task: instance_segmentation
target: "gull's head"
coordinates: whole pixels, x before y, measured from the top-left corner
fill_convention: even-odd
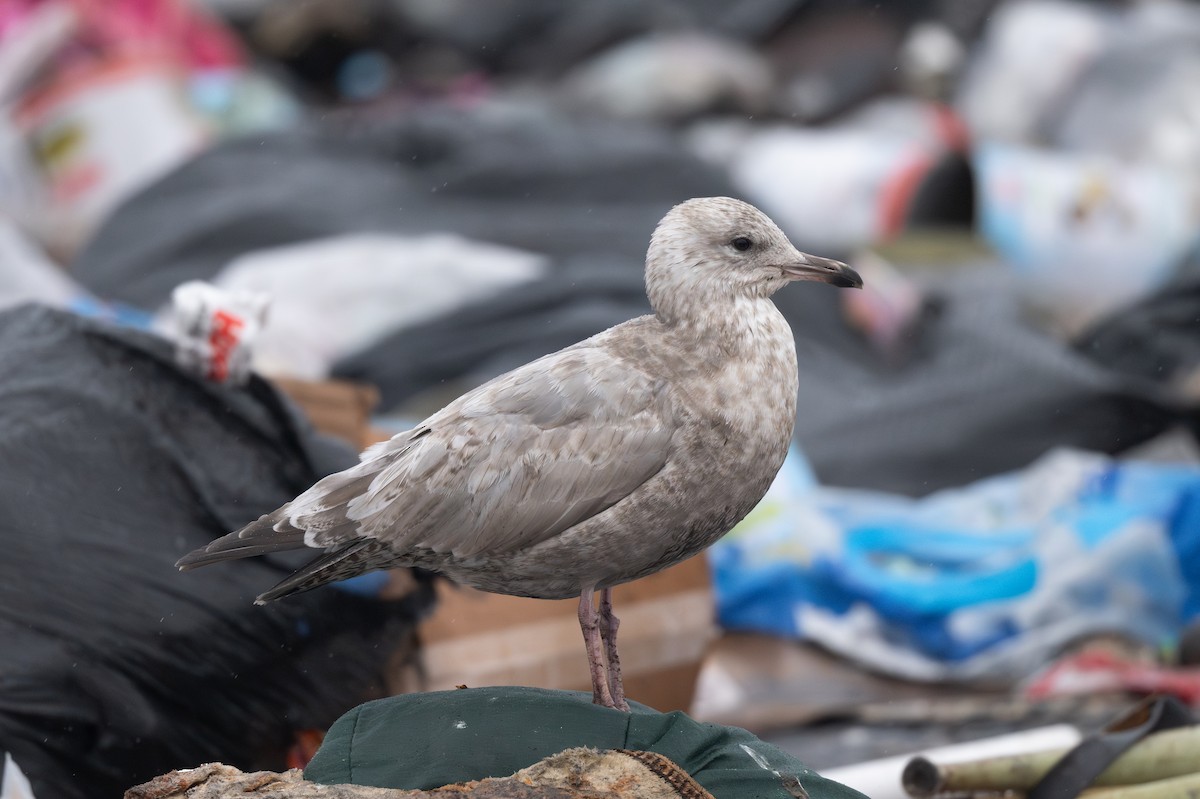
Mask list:
[[[796,249],[774,222],[752,205],[732,198],[716,197],[691,199],[672,208],[661,221],[653,234],[647,256],[646,283],[650,302],[661,316],[676,316],[681,302],[700,307],[724,300],[769,296],[789,282],[804,280],[823,282],[842,287],[862,287],[861,278],[853,269],[838,261],[805,254]]]

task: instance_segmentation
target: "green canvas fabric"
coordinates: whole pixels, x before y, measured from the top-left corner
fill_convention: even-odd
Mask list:
[[[739,728],[696,722],[681,712],[663,713],[633,702],[628,714],[592,704],[590,694],[519,687],[497,687],[403,695],[366,703],[346,713],[332,726],[305,774],[307,780],[325,784],[350,783],[369,786],[427,790],[453,783],[508,775],[570,747],[656,751],[678,764],[718,799],[794,799],[805,794],[794,786],[797,781],[811,799],[864,799],[862,794],[820,776],[789,755]]]

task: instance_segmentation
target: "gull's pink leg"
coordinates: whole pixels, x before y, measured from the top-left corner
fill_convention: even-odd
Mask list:
[[[599,614],[600,632],[604,642],[608,668],[608,684],[615,708],[628,712],[629,706],[626,700],[623,687],[620,663],[617,648],[617,633],[620,621],[613,613],[612,588],[603,588],[600,594]]]
[[[593,691],[593,703],[607,707],[616,707],[609,684],[600,619],[593,606],[593,588],[589,587],[581,592],[578,614],[579,621],[586,648]]]

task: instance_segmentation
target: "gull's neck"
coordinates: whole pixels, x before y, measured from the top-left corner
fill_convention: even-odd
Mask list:
[[[715,346],[729,356],[748,357],[754,354],[762,354],[762,347],[775,348],[782,344],[792,348],[793,342],[790,327],[769,296],[742,295],[716,296],[689,304],[686,313],[678,313],[682,309],[656,310],[656,316],[661,324],[678,335],[680,340],[696,347]]]

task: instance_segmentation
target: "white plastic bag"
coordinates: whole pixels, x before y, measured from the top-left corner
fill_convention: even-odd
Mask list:
[[[544,256],[447,234],[416,236],[358,234],[305,242],[252,253],[236,259],[212,281],[224,291],[260,293],[271,298],[271,318],[255,346],[254,366],[265,373],[317,380],[326,377],[334,361],[363,349],[393,331],[435,317],[519,283],[537,278],[546,269]]]

